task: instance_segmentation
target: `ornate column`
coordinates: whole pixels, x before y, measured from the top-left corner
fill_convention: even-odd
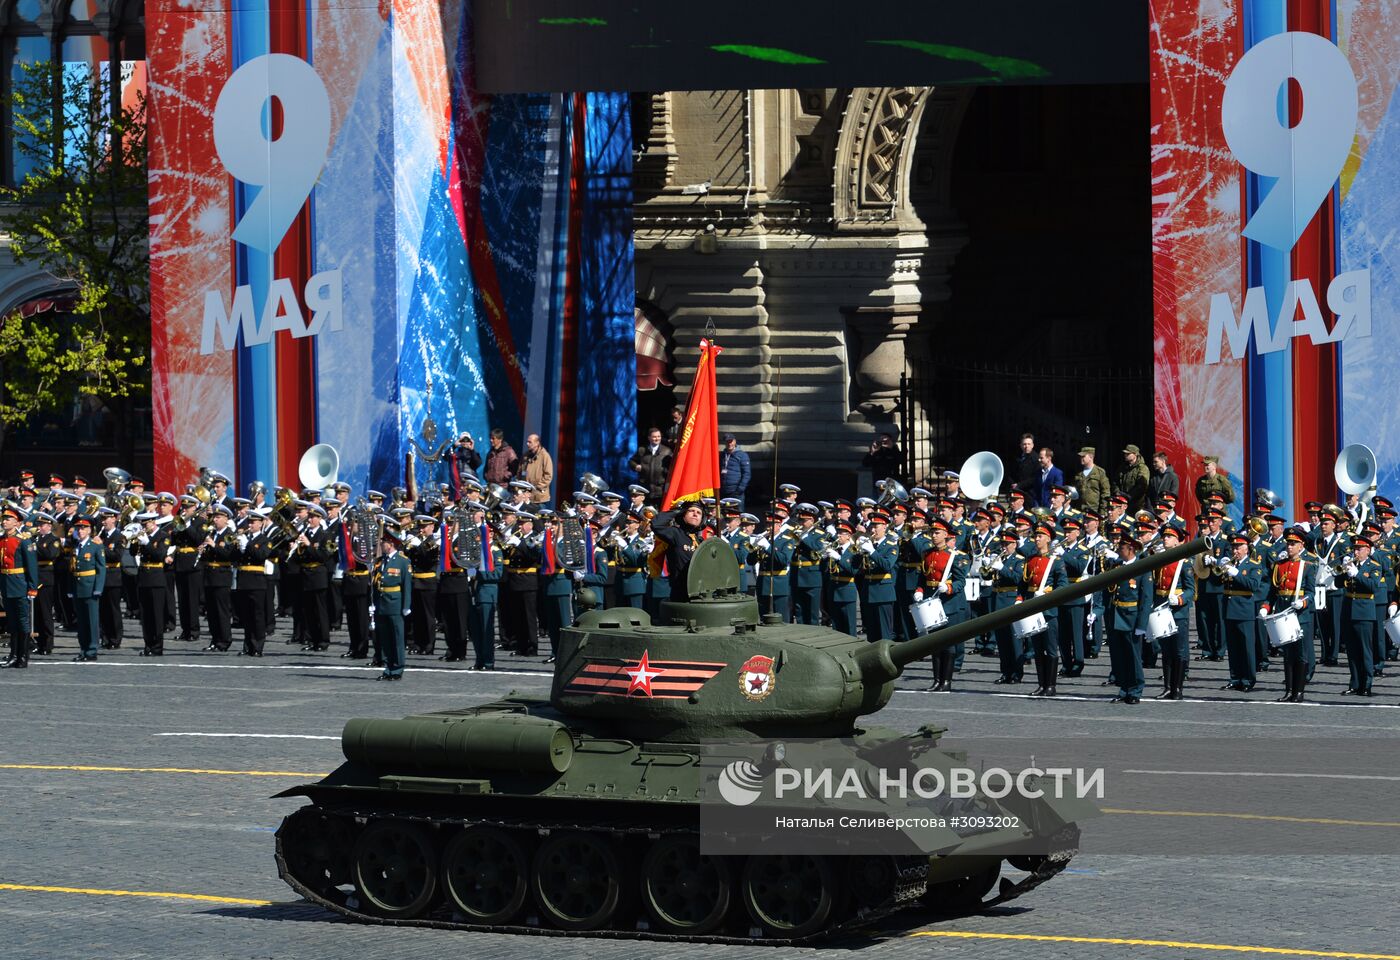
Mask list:
[[[853,409],[847,422],[863,420],[869,423],[891,422],[899,399],[901,377],[906,370],[905,341],[911,327],[919,319],[920,305],[915,303],[844,307],[848,330],[848,360],[854,388]]]

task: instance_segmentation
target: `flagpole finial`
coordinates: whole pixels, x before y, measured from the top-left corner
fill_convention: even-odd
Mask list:
[[[717,331],[712,316],[707,318],[704,331],[707,338],[713,340]]]

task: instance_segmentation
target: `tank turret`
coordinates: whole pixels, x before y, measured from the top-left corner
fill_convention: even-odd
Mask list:
[[[821,627],[779,623],[776,616],[760,617],[755,599],[739,591],[739,567],[730,546],[713,537],[700,545],[690,563],[685,601],[666,603],[664,610],[674,626],[654,626],[643,609],[617,608],[586,613],[573,630],[563,632],[550,701],[564,715],[644,725],[649,739],[695,742],[712,739],[850,736],[857,719],[886,705],[905,666],[977,636],[1201,551],[1202,544],[1194,542],[1164,551],[991,614],[908,640],[869,642]]]

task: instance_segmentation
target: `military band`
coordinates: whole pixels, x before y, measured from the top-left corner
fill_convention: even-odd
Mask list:
[[[80,663],[123,645],[125,619],[139,619],[143,656],[164,656],[168,634],[205,651],[259,657],[277,630],[308,652],[329,650],[333,632],[345,631],[347,659],[369,659],[388,678],[402,677],[409,654],[494,670],[497,650],[553,659],[563,631],[596,605],[643,608],[657,625],[666,623],[666,600],[680,588],[693,550],[710,535],[724,538],[741,569],[740,584],[769,619],[896,641],[1000,609],[1196,537],[1207,542],[1205,554],[1057,607],[1037,630],[1018,623],[975,640],[974,654],[997,657],[997,684],[1021,684],[1027,663],[1036,664],[1035,696],[1056,696],[1059,678],[1079,678],[1107,641],[1117,702],[1134,704],[1143,696],[1146,672],[1160,670],[1160,700],[1183,700],[1195,633],[1197,660],[1229,662],[1229,689],[1247,694],[1282,663],[1282,702],[1300,702],[1318,667],[1349,665],[1348,694],[1370,697],[1395,651],[1386,627],[1400,611],[1400,533],[1391,501],[1377,495],[1346,507],[1310,500],[1305,521],[1291,526],[1264,495],[1238,525],[1228,515],[1237,493],[1214,457],[1194,488],[1202,507],[1192,531],[1169,491],[1149,501],[1141,452],[1130,446],[1116,485],[1084,447],[1075,484],[1050,484],[1034,508],[1020,489],[985,501],[963,498],[949,477],[946,495],[885,481],[874,498],[804,501],[796,484],[782,484],[766,512],[745,513],[739,500],[703,500],[658,513],[654,492],[637,484],[615,494],[594,476],[552,511],[524,479],[505,486],[483,484],[467,469],[411,498],[405,488],[358,498],[346,483],[298,491],[252,483],[242,498],[227,477],[207,469],[181,494],[146,492],[144,483],[113,467],[105,496],[54,474],[43,492],[21,481],[6,500],[2,552],[10,667],[52,654],[57,629],[77,631]],[[932,691],[949,691],[965,657],[960,645],[931,662]]]

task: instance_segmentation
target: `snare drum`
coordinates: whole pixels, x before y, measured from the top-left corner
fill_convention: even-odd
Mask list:
[[[1384,628],[1386,635],[1393,644],[1400,645],[1400,611],[1397,611],[1396,615],[1386,619]]]
[[[1035,613],[1012,623],[1011,627],[1013,635],[1017,640],[1029,638],[1044,632],[1048,629],[1048,623],[1043,613]]]
[[[922,636],[947,624],[948,618],[941,599],[937,597],[927,597],[911,606],[911,614],[918,635]]]
[[[1165,603],[1152,609],[1149,614],[1148,623],[1148,635],[1154,641],[1160,641],[1177,634],[1178,630],[1177,624],[1171,607]]]
[[[1264,617],[1263,622],[1270,646],[1278,648],[1300,641],[1302,637],[1302,629],[1295,611],[1290,606],[1281,612]]]

